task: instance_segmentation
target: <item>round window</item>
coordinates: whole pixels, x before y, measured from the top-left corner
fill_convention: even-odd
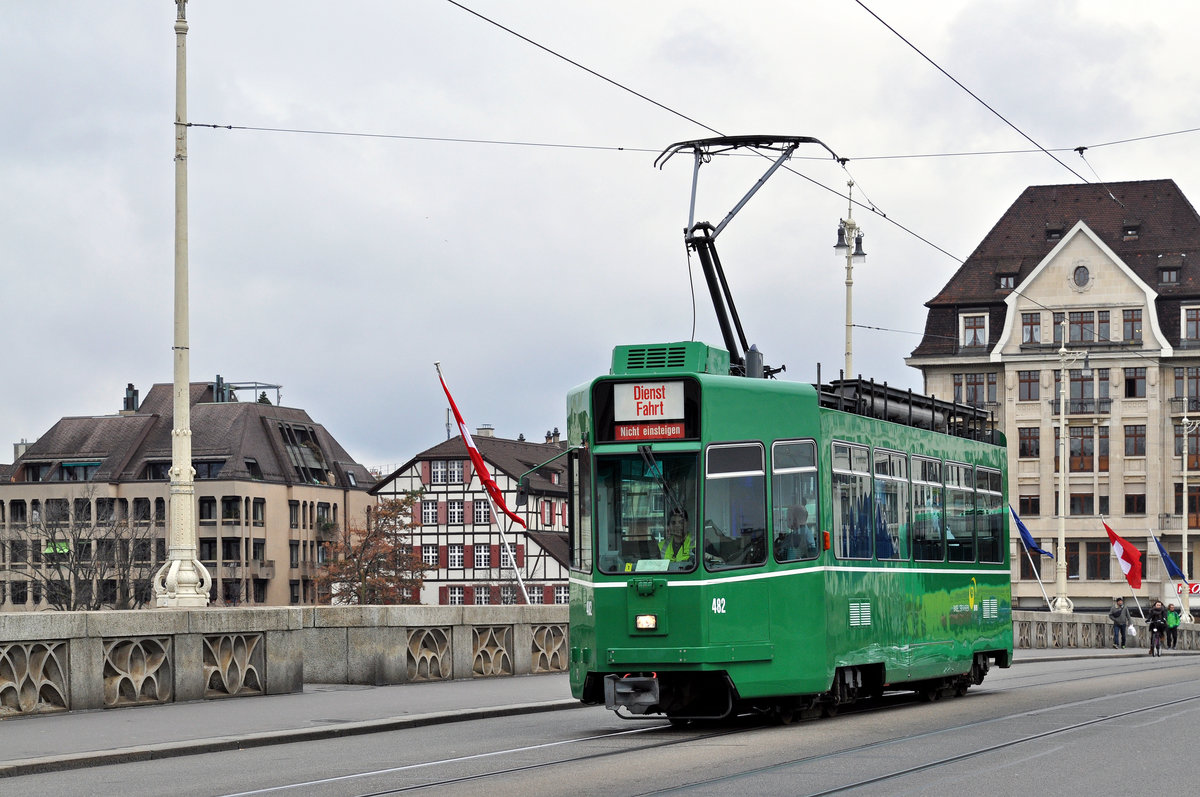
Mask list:
[[[1075,268],[1073,277],[1075,285],[1082,288],[1088,284],[1090,276],[1087,266],[1080,265]]]

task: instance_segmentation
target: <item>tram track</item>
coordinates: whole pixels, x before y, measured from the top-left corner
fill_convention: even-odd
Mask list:
[[[505,766],[447,778],[440,778],[379,790],[356,792],[356,797],[371,797],[455,786],[616,757],[629,756],[765,730],[769,720],[745,715],[734,726],[708,730],[703,726],[683,730],[660,724],[523,747],[503,749],[467,756],[416,763],[226,795],[230,797],[283,793],[296,789],[311,789],[338,782],[384,777],[463,764],[467,761],[527,754],[535,750],[605,742],[621,738],[648,735],[646,742],[610,749],[573,754],[515,766]],[[1108,699],[1103,696],[1059,704],[1041,709],[1019,711],[919,733],[906,733],[848,748],[793,759],[708,779],[701,779],[641,794],[667,794],[764,775],[793,767],[850,757],[905,742],[964,733],[983,726],[1053,711],[1063,711]],[[812,795],[835,794],[880,783],[963,761],[1024,743],[1144,712],[1200,700],[1199,694],[1043,731],[832,788]],[[995,696],[1060,685],[1147,672],[1138,659],[1130,659],[1128,665],[1085,674],[1100,667],[1090,667],[1048,680],[1044,677],[1033,683],[974,689],[966,696]],[[893,693],[876,700],[845,707],[845,717],[917,707],[923,704],[912,694]],[[1153,685],[1126,690],[1123,694],[1127,697],[1171,686]],[[1163,665],[1158,671],[1195,666],[1194,659]],[[838,722],[829,719],[798,722],[799,727],[816,722]]]

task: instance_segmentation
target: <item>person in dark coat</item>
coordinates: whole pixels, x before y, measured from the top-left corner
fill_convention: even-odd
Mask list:
[[[1126,644],[1126,629],[1130,622],[1130,617],[1128,609],[1124,605],[1123,598],[1117,598],[1114,606],[1110,610],[1109,615],[1114,625],[1113,630],[1113,648],[1125,648]]]

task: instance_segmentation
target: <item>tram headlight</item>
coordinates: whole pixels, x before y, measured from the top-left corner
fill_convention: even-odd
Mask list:
[[[657,629],[657,616],[653,614],[636,615],[635,622],[635,627],[639,630],[644,630],[651,631]]]

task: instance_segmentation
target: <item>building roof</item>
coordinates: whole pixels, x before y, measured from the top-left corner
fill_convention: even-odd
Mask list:
[[[528,537],[541,547],[550,556],[565,568],[570,566],[568,539],[566,533],[550,531],[532,531],[528,531]]]
[[[957,313],[959,309],[985,309],[989,312],[990,348],[1004,327],[1006,308],[1004,300],[1012,291],[1001,287],[998,277],[1011,275],[1017,287],[1080,220],[1147,284],[1158,288],[1156,308],[1161,322],[1178,316],[1180,301],[1200,294],[1200,216],[1172,179],[1107,183],[1034,186],[1026,188],[941,290],[926,306],[930,308],[923,339],[911,356],[940,356],[957,352]],[[1163,268],[1178,268],[1178,283],[1160,285],[1159,274]],[[1179,324],[1161,323],[1172,344],[1178,344]]]
[[[304,410],[254,402],[215,402],[212,383],[190,384],[190,409],[193,462],[224,461],[219,478],[294,484],[326,484],[353,489],[367,489],[372,479],[366,468],[355,462],[340,444]],[[120,482],[146,479],[147,464],[171,462],[171,433],[174,422],[172,384],[155,384],[138,410],[112,415],[62,418],[26,450],[13,466],[9,479],[16,478],[25,463],[97,462],[94,481]]]
[[[515,481],[526,472],[567,450],[566,442],[556,441],[537,443],[483,435],[477,436],[471,436],[484,460]],[[460,435],[421,452],[375,484],[371,492],[376,493],[400,474],[422,461],[444,459],[469,459],[467,448]],[[567,491],[565,457],[539,468],[528,476],[527,490],[530,494],[565,496]],[[551,473],[558,473],[558,484],[551,480]]]

